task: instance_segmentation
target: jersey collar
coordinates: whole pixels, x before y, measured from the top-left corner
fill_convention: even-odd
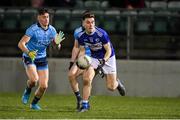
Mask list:
[[[43,30],[46,31],[49,29],[49,28],[49,24],[47,29],[45,29],[41,27],[40,23],[39,22],[37,23],[38,27],[42,28]]]

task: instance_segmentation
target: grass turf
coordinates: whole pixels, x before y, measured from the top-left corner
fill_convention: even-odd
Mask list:
[[[71,95],[46,94],[43,98],[39,103],[43,110],[39,111],[30,110],[29,105],[23,105],[21,102],[21,94],[15,93],[0,93],[0,119],[7,119],[5,118],[14,119],[118,119],[122,118],[127,119],[125,118],[132,119],[130,118],[137,119],[147,119],[145,118],[152,119],[150,118],[157,119],[164,119],[173,118],[180,119],[180,98],[162,98],[158,97],[154,98],[146,97],[130,97],[110,96],[93,96],[90,98],[91,110],[87,112],[81,113],[77,112],[75,108],[76,104],[75,97]]]

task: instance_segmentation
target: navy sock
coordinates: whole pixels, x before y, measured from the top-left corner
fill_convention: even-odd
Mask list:
[[[35,96],[32,102],[32,104],[37,104],[40,99],[41,98],[39,98]]]
[[[74,92],[78,102],[79,101],[82,99],[79,91],[75,92]]]
[[[31,87],[30,89],[27,85],[26,89],[27,93],[31,93]]]

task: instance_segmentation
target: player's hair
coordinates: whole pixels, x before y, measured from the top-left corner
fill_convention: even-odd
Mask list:
[[[85,20],[87,18],[95,18],[95,16],[91,11],[87,10],[84,12],[83,11],[82,20]]]
[[[38,10],[38,15],[44,15],[46,13],[50,13],[47,11],[49,10],[45,8],[41,8],[39,9]]]

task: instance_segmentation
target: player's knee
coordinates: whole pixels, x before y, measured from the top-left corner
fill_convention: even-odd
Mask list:
[[[117,87],[113,84],[109,84],[108,86],[107,84],[107,88],[111,91],[114,91],[116,88]]]
[[[46,84],[42,84],[41,86],[40,84],[40,88],[43,92],[44,91],[48,88],[48,85]]]
[[[40,88],[44,91],[47,91],[45,90],[49,87],[48,86],[44,86]]]
[[[29,88],[30,86],[31,88],[35,86],[36,86],[37,82],[37,80],[33,80],[35,81],[28,81]]]
[[[72,73],[69,73],[68,76],[69,80],[71,80],[77,77],[76,76],[76,75]]]
[[[91,81],[88,79],[84,79],[83,81],[83,85],[86,86],[90,86],[91,85]]]
[[[30,81],[35,82],[37,82],[39,78],[38,76],[32,76],[30,79]]]

